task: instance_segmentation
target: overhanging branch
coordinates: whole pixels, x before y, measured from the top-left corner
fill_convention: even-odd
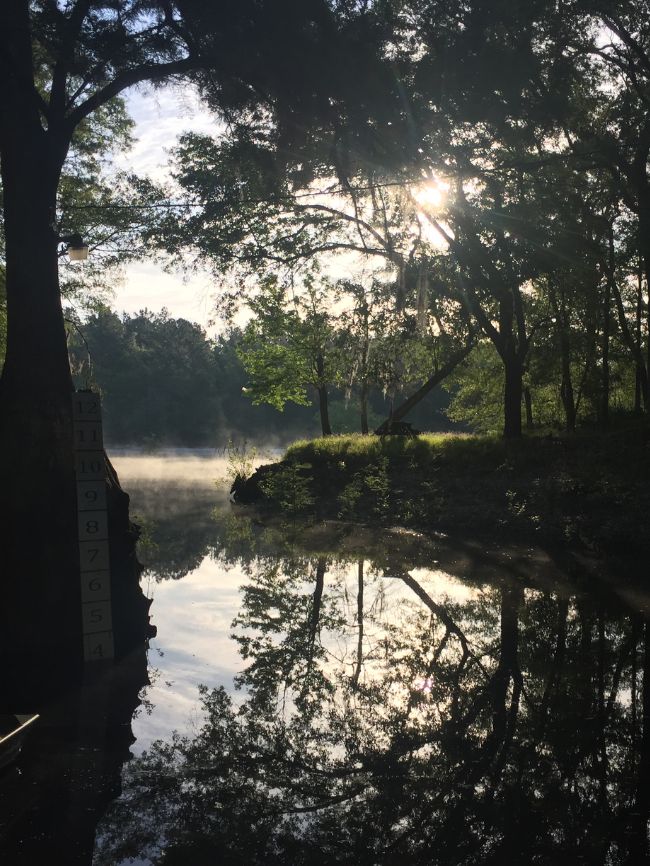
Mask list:
[[[67,117],[66,122],[72,130],[84,119],[94,111],[129,87],[145,81],[158,81],[176,75],[181,75],[199,67],[199,61],[191,56],[181,59],[164,63],[144,64],[119,73],[110,83],[92,95],[83,103],[72,111]]]

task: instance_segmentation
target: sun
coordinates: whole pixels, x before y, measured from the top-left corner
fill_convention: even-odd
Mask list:
[[[448,242],[439,228],[439,221],[443,220],[440,224],[448,228],[444,222],[444,208],[448,198],[449,190],[449,184],[444,181],[435,178],[423,182],[411,188],[410,193],[415,204],[420,236],[433,247],[443,250],[447,248]]]
[[[424,209],[432,209],[441,207],[446,199],[447,193],[446,185],[438,181],[427,181],[412,188],[412,195],[417,204]]]

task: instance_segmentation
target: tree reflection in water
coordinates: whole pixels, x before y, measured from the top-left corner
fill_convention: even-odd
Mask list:
[[[513,578],[502,578],[451,599],[440,592],[433,581],[406,567],[385,572],[360,559],[352,568],[322,556],[286,556],[249,559],[250,577],[232,633],[247,664],[237,683],[243,691],[234,700],[222,689],[201,692],[206,721],[194,738],[174,735],[169,742],[159,742],[127,768],[124,786],[128,794],[115,804],[103,826],[95,863],[108,865],[138,854],[164,864],[450,864],[648,864],[650,739],[649,626],[637,615],[602,607],[593,597],[532,589]]]

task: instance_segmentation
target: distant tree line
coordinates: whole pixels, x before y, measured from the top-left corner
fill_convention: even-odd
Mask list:
[[[237,327],[213,339],[208,338],[201,327],[184,319],[172,318],[164,309],[160,314],[145,310],[136,315],[118,314],[103,305],[77,328],[70,328],[70,351],[77,388],[98,387],[102,394],[106,439],[113,444],[164,445],[193,447],[225,445],[229,438],[282,443],[301,436],[317,435],[320,429],[317,386],[303,385],[298,403],[289,401],[252,403],[256,385],[242,362],[248,339]],[[360,429],[357,396],[329,382],[331,423],[335,433]],[[440,429],[447,424],[442,411],[446,402],[444,395],[438,395],[438,402],[423,403],[419,420],[424,427]],[[369,397],[368,416],[377,424],[388,410],[388,401],[376,387]]]
[[[105,306],[89,316],[79,329],[70,332],[71,354],[77,387],[97,387],[102,394],[105,432],[108,441],[115,444],[196,446],[225,445],[229,436],[282,435],[283,423],[304,433],[310,429],[309,413],[302,417],[284,417],[268,406],[252,410],[250,401],[241,393],[247,379],[235,352],[235,335],[209,340],[201,327],[186,320],[171,318],[166,311],[155,313],[145,310],[136,315],[119,315]]]

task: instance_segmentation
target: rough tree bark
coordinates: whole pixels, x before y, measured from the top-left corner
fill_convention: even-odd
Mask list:
[[[0,16],[0,31],[4,28],[0,131],[6,245],[7,351],[0,387],[0,478],[3,512],[0,522],[5,573],[0,619],[0,648],[4,659],[12,660],[22,654],[31,659],[38,681],[47,682],[57,646],[68,656],[80,643],[80,605],[75,530],[75,500],[72,442],[71,403],[72,388],[58,282],[57,238],[52,226],[59,176],[69,143],[63,131],[43,130],[33,88],[31,45],[27,4],[9,0]]]

